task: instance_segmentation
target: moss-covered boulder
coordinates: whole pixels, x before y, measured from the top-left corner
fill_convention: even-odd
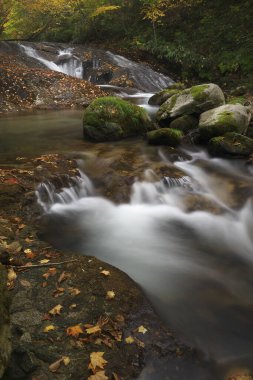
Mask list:
[[[247,156],[253,153],[253,139],[252,139],[237,133],[231,132],[221,136],[212,138],[209,142],[208,147],[210,152],[215,155],[221,156],[225,155],[242,156]]]
[[[177,129],[181,131],[185,134],[186,134],[192,130],[197,128],[198,127],[198,123],[199,121],[197,117],[190,115],[185,115],[173,120],[170,124],[170,128]]]
[[[119,98],[115,97],[103,97],[95,100],[88,106],[84,113],[83,122],[83,130],[84,138],[94,141],[110,141],[123,139],[129,137],[140,135],[145,135],[147,131],[152,130],[152,124],[148,114],[144,109]]]
[[[242,133],[246,132],[248,126],[250,121],[251,116],[250,112],[248,108],[238,104],[232,105],[233,104],[229,104],[222,106],[218,107],[203,113],[200,117],[199,126],[200,135],[203,142],[209,141],[211,138],[224,135],[225,133],[232,132]]]
[[[206,84],[194,86],[188,89],[186,89],[177,94],[174,95],[162,104],[157,113],[157,118],[158,122],[162,124],[167,121],[182,115],[200,114],[208,110],[219,106],[225,104],[225,98],[223,93],[219,86],[211,83],[212,84]]]
[[[0,378],[1,378],[6,368],[10,355],[11,350],[10,335],[9,315],[8,310],[8,304],[6,288],[6,273],[4,268],[0,263]]]
[[[161,128],[156,130],[152,131],[147,134],[148,143],[152,145],[165,145],[173,147],[175,147],[179,145],[182,137],[182,132],[178,130],[170,128]]]
[[[156,94],[155,94],[150,98],[148,103],[151,105],[155,106],[159,106],[161,105],[168,99],[174,95],[179,93],[183,90],[185,89],[185,85],[179,81],[168,88],[161,91]]]

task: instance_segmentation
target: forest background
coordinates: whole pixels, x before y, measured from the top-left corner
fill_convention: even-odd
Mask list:
[[[50,41],[55,42],[97,44],[101,46],[114,48],[119,51],[130,51],[148,54],[154,57],[167,66],[168,70],[182,80],[192,78],[203,81],[217,81],[224,85],[240,81],[250,89],[253,89],[253,0],[141,0],[9,0],[0,0],[0,39],[6,40]]]

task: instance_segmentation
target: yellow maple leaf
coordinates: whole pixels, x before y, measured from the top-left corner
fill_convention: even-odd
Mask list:
[[[63,306],[59,304],[57,305],[49,311],[49,314],[54,315],[52,316],[56,315],[60,315],[61,311],[61,310],[63,307]]]
[[[145,334],[148,330],[142,325],[136,330],[140,333]]]
[[[55,330],[57,328],[53,325],[49,325],[45,327],[43,331],[43,332],[47,333],[47,332]]]
[[[62,357],[64,365],[67,366],[70,362],[70,358],[68,356],[64,356]]]
[[[106,295],[106,299],[112,300],[111,299],[115,298],[115,294],[116,295],[114,291],[108,291]]]
[[[125,338],[125,342],[128,344],[133,344],[135,341],[133,337],[132,336],[128,336],[130,337]]]
[[[90,363],[88,368],[92,370],[94,373],[96,370],[96,368],[104,369],[104,367],[107,363],[107,361],[103,358],[104,352],[92,352],[90,355]]]
[[[105,276],[108,277],[106,276],[110,276],[110,271],[106,270],[102,270],[100,273]]]
[[[81,326],[80,325],[76,325],[74,326],[68,327],[67,330],[67,335],[75,337],[77,337],[84,332]]]

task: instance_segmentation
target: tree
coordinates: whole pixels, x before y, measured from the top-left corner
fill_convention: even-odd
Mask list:
[[[12,9],[14,1],[12,0],[0,0],[0,36],[2,35],[5,29],[6,24],[8,23],[9,19]]]

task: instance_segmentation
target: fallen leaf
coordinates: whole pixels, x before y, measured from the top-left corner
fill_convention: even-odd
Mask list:
[[[57,328],[53,325],[49,325],[45,327],[43,331],[43,332],[47,333],[51,331],[53,331]]]
[[[65,272],[64,270],[59,277],[58,279],[58,283],[60,283],[64,281],[71,276],[70,275],[70,274]]]
[[[70,358],[67,356],[63,356],[63,362],[66,367],[70,362]]]
[[[17,277],[17,275],[13,268],[9,268],[8,271],[8,281],[10,282],[14,281]]]
[[[107,291],[106,298],[107,299],[111,300],[111,299],[115,298],[115,294],[116,295],[114,291]]]
[[[44,259],[39,261],[41,265],[42,264],[46,264],[51,260],[48,259]]]
[[[141,326],[136,330],[140,333],[145,334],[148,330],[142,325],[143,326]]]
[[[100,326],[96,325],[96,326],[86,329],[86,333],[89,334],[94,334],[100,332],[101,332],[101,330]]]
[[[77,337],[84,332],[81,326],[79,325],[74,326],[68,327],[66,331],[67,331],[67,335],[75,337]]]
[[[19,226],[18,224],[18,229],[22,229],[26,227],[26,225],[24,224],[20,224]]]
[[[46,280],[51,276],[54,276],[56,273],[56,268],[49,268],[49,270],[45,273],[42,275]]]
[[[21,285],[25,287],[31,287],[31,283],[27,280],[23,279],[21,279],[20,282]]]
[[[105,375],[105,371],[100,371],[98,372],[96,372],[93,376],[92,374],[89,378],[88,376],[88,380],[108,380],[109,378]]]
[[[133,337],[132,336],[128,336],[130,337],[125,338],[125,342],[128,344],[133,344],[135,341]]]
[[[30,249],[25,249],[24,252],[26,256],[26,258],[31,259],[32,259],[37,255]]]
[[[73,304],[69,306],[69,309],[75,309],[77,306],[77,304]]]
[[[107,361],[103,358],[104,352],[92,352],[90,355],[90,363],[88,368],[92,370],[94,373],[96,370],[96,368],[104,369],[104,367],[107,363]]]
[[[52,315],[60,315],[61,311],[61,310],[63,307],[63,306],[59,304],[57,305],[49,311],[49,314]]]
[[[57,371],[60,367],[61,364],[63,360],[63,358],[60,359],[53,363],[49,366],[49,370],[54,373],[54,372],[58,372]]]
[[[82,292],[77,288],[67,288],[69,289],[69,293],[73,296],[76,296],[80,294]]]
[[[122,377],[117,374],[113,372],[112,374],[113,376],[113,380],[123,380]]]
[[[104,270],[103,269],[100,273],[103,275],[107,277],[108,276],[110,276],[110,271]]]

